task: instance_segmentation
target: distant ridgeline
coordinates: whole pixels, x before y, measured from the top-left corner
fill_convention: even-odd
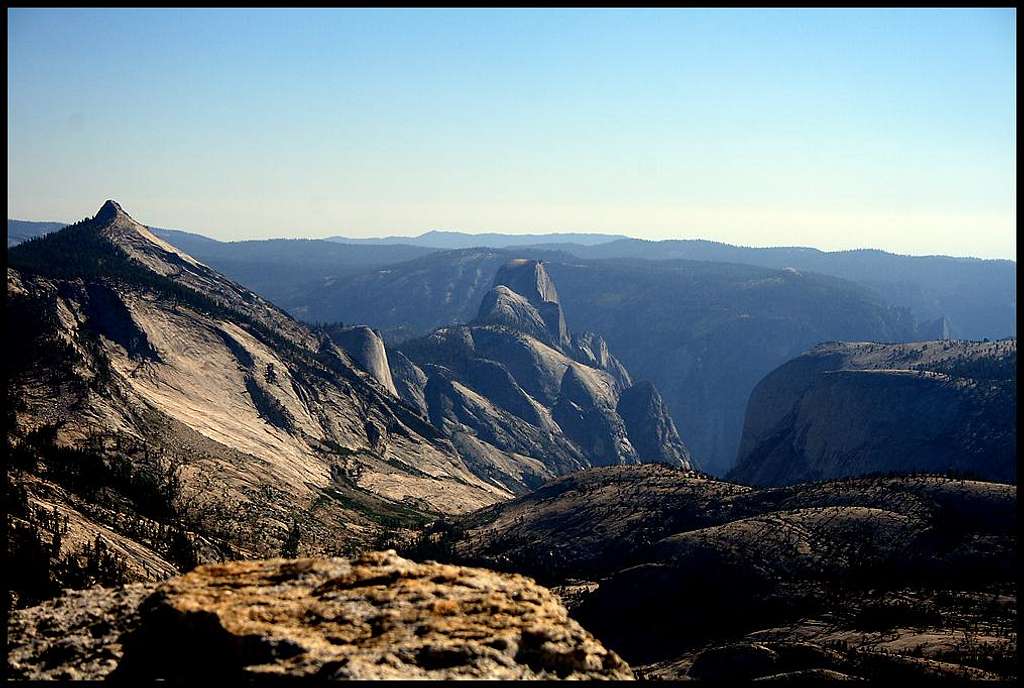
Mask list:
[[[964,338],[969,339],[996,338],[1016,335],[1015,261],[933,256],[907,256],[867,249],[828,252],[804,247],[744,247],[703,240],[673,240],[649,241],[614,235],[561,233],[530,235],[496,234],[471,234],[447,231],[430,231],[419,236],[360,239],[336,236],[325,240],[281,239],[221,242],[193,233],[154,228],[152,232],[264,295],[279,301],[284,294],[296,301],[282,304],[290,309],[310,299],[302,297],[322,281],[356,271],[398,263],[438,251],[475,248],[534,248],[590,259],[688,260],[755,265],[775,269],[789,268],[841,277],[867,286],[892,305],[909,308],[919,323],[918,339]],[[62,227],[63,223],[8,220],[8,247]],[[311,317],[329,321],[345,318],[332,313],[310,313]],[[394,324],[376,323],[387,331]]]

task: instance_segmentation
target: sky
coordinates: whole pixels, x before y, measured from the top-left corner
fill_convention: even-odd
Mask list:
[[[68,10],[8,9],[8,217],[20,219],[69,221],[92,215],[110,197],[146,225],[198,232],[222,240],[279,237],[415,235],[435,228],[479,233],[608,232],[648,239],[701,238],[751,246],[800,245],[825,249],[878,248],[900,253],[1016,258],[1016,10],[270,10]]]

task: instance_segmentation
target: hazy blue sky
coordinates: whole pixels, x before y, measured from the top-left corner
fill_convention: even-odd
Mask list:
[[[9,10],[8,216],[23,219],[70,220],[93,214],[105,198],[114,198],[145,224],[196,231],[222,239],[280,236],[415,234],[436,228],[507,232],[599,231],[649,238],[705,238],[750,245],[809,245],[824,248],[876,247],[899,252],[1011,257],[1015,255],[1016,14],[1005,11],[563,11]]]

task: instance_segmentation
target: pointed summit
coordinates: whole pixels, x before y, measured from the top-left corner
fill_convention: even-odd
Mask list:
[[[194,258],[175,247],[156,235],[146,226],[136,220],[127,213],[118,202],[108,199],[89,223],[93,228],[135,260],[162,275],[178,275],[181,270],[180,263],[185,262],[193,268],[199,268],[205,271],[210,270]]]
[[[122,217],[132,220],[129,216],[115,200],[107,200],[99,210],[94,218],[97,222],[107,223]]]
[[[107,200],[93,218],[84,220],[35,240],[15,247],[8,253],[9,265],[24,272],[59,278],[97,279],[112,278],[143,291],[155,289],[176,299],[183,295],[182,287],[196,295],[184,297],[193,301],[198,298],[234,312],[301,346],[313,347],[314,338],[310,332],[281,310],[157,236],[150,229],[127,214],[116,201]]]

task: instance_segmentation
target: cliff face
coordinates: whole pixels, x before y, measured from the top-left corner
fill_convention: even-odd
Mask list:
[[[391,394],[397,397],[398,392],[391,374],[386,350],[383,342],[379,335],[367,326],[356,326],[352,327],[331,328],[327,333],[332,342],[341,348],[352,360],[356,365],[367,372]]]
[[[619,398],[617,410],[624,422],[628,434],[640,455],[661,459],[664,463],[682,465],[691,463],[690,452],[681,441],[670,414],[655,386],[648,382],[640,382],[625,390]]]
[[[897,345],[842,343],[821,345],[769,374],[754,390],[750,398],[737,464],[730,477],[745,483],[773,485],[881,471],[957,471],[1006,482],[1016,482],[1016,339],[981,343],[938,341]]]
[[[505,285],[514,292],[521,295],[535,307],[555,345],[559,347],[569,344],[569,337],[557,290],[541,261],[518,258],[510,261],[500,268],[495,278],[495,286]]]
[[[540,261],[515,259],[498,270],[493,289],[483,297],[477,317],[468,325],[442,328],[429,335],[402,344],[392,371],[401,395],[408,403],[424,408],[433,425],[454,438],[467,464],[506,488],[517,492],[557,475],[591,466],[656,461],[689,468],[692,460],[654,387],[648,384],[635,386],[627,370],[609,351],[604,339],[591,333],[569,335],[554,284]],[[504,452],[503,462],[516,465],[512,475],[503,475],[493,456]]]
[[[492,325],[505,326],[524,333],[554,346],[559,346],[557,328],[553,334],[534,305],[525,298],[504,285],[498,285],[485,295],[476,322],[482,325]]]
[[[618,375],[611,364],[595,363],[601,356],[598,341],[585,342],[581,331],[598,332],[631,378],[649,380],[657,387],[686,443],[704,470],[723,476],[734,466],[747,402],[755,385],[771,371],[822,341],[911,341],[919,339],[911,313],[888,307],[876,293],[860,284],[812,272],[741,265],[746,261],[710,257],[706,260],[640,260],[620,257],[595,260],[576,258],[551,246],[517,250],[477,249],[445,252],[335,280],[328,288],[308,290],[297,303],[318,306],[290,308],[304,317],[370,323],[381,331],[389,345],[404,346],[409,340],[457,323],[469,323],[481,313],[480,304],[499,279],[521,284],[537,303],[553,303],[550,291],[536,287],[535,268],[528,260],[515,269],[501,270],[511,258],[542,259],[547,280],[557,285],[557,304],[571,331],[569,346],[555,346],[573,359]],[[523,296],[544,322],[542,309]],[[545,320],[545,344],[552,335]],[[651,258],[671,258],[653,250]],[[624,389],[633,382],[619,379]],[[943,336],[938,329],[928,339]]]

